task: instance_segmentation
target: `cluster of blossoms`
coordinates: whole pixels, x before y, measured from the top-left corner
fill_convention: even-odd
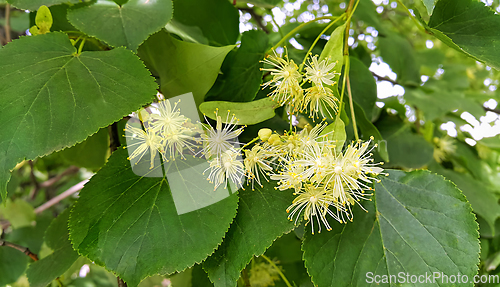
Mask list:
[[[454,143],[453,139],[447,136],[446,136],[442,138],[434,137],[433,139],[434,147],[433,156],[435,160],[439,163],[440,163],[448,159],[449,159],[450,156],[454,154],[456,150],[456,146]]]
[[[217,110],[215,127],[207,121],[204,131],[192,123],[176,108],[177,104],[171,105],[167,99],[158,104],[158,113],[142,117],[143,129],[126,125],[127,136],[132,140],[128,147],[135,147],[134,151],[130,154],[130,158],[141,158],[149,151],[151,155],[151,169],[154,165],[153,161],[157,150],[165,161],[177,158],[184,158],[184,153],[188,152],[195,156],[203,156],[209,161],[209,167],[204,171],[209,171],[208,180],[214,184],[214,190],[221,186],[226,187],[229,181],[235,184],[238,188],[242,188],[244,179],[254,189],[255,183],[262,187],[262,179],[278,181],[276,189],[283,190],[293,189],[296,198],[288,208],[289,218],[297,223],[301,217],[310,224],[314,234],[316,220],[320,232],[322,223],[329,231],[331,228],[326,217],[327,214],[342,223],[352,220],[352,206],[362,199],[368,199],[369,194],[364,193],[372,190],[371,183],[375,180],[372,176],[382,173],[383,169],[373,162],[370,151],[377,145],[370,145],[371,140],[363,143],[359,141],[351,143],[343,152],[331,138],[333,132],[321,135],[328,123],[323,122],[311,129],[305,128],[299,132],[286,132],[282,135],[265,128],[260,130],[250,149],[249,145],[240,147],[236,140],[244,128],[238,126],[234,115],[225,117],[225,125]]]
[[[191,123],[190,119],[181,114],[180,110],[177,106],[178,102],[172,106],[169,100],[163,100],[158,103],[157,113],[149,113],[143,110],[139,113],[142,127],[135,127],[128,123],[125,129],[128,142],[127,148],[132,149],[128,159],[138,162],[149,152],[151,161],[150,168],[154,168],[155,158],[159,152],[164,162],[178,158],[185,159],[184,153],[189,153],[194,156],[205,156],[210,166],[204,171],[209,171],[208,180],[214,184],[214,191],[221,185],[226,186],[229,180],[236,184],[238,188],[242,187],[243,178],[245,173],[243,164],[241,160],[241,151],[236,140],[243,130],[243,127],[236,128],[237,119],[233,116],[229,119],[229,112],[225,120],[226,124],[224,126],[217,110],[215,115],[216,119],[215,127],[206,120],[207,124],[203,124],[204,130],[197,124]]]
[[[337,147],[335,142],[332,138],[332,132],[321,135],[327,124],[322,123],[309,130],[306,128],[299,132],[292,132],[281,135],[274,133],[267,129],[262,129],[259,134],[261,142],[254,145],[252,149],[259,153],[257,158],[250,156],[244,159],[253,167],[252,176],[247,180],[255,180],[260,184],[259,174],[269,174],[270,179],[278,182],[276,189],[283,190],[293,189],[296,197],[287,210],[289,214],[288,218],[296,223],[302,218],[310,225],[314,234],[316,221],[320,232],[322,223],[328,230],[332,230],[326,217],[327,213],[342,224],[353,220],[352,206],[359,203],[361,199],[369,200],[367,191],[372,192],[371,183],[378,180],[373,177],[382,173],[383,169],[377,164],[373,163],[371,151],[378,145],[370,145],[373,138],[366,142],[358,141],[352,143],[342,152],[341,147]]]
[[[328,88],[335,84],[333,78],[340,73],[333,72],[336,62],[331,62],[329,58],[318,60],[318,56],[312,56],[306,64],[305,73],[302,73],[300,69],[293,60],[290,60],[287,55],[278,55],[275,51],[273,55],[268,55],[262,62],[271,67],[260,69],[271,73],[272,79],[263,84],[263,88],[269,87],[273,89],[269,96],[281,105],[287,105],[295,112],[302,112],[308,110],[310,118],[319,117],[319,113],[324,119],[327,115],[333,119],[332,113],[336,113],[338,107],[337,103],[338,99],[334,95],[332,89]],[[310,87],[303,89],[304,83],[311,83]]]
[[[177,158],[185,158],[183,153],[188,152],[195,156],[204,156],[209,163],[207,180],[214,184],[214,190],[221,186],[225,188],[230,183],[234,183],[237,188],[243,188],[244,179],[254,190],[255,184],[263,186],[262,179],[277,181],[277,188],[282,191],[292,189],[296,197],[287,210],[289,219],[297,224],[301,218],[310,223],[314,234],[316,222],[320,233],[322,224],[331,231],[327,214],[342,224],[353,220],[352,206],[359,203],[361,199],[369,200],[372,182],[378,180],[373,177],[382,173],[383,169],[373,162],[371,151],[378,145],[371,145],[372,137],[368,142],[357,141],[350,144],[342,151],[343,142],[339,147],[333,137],[332,132],[323,134],[327,123],[323,122],[312,128],[305,128],[299,132],[292,131],[279,134],[266,128],[259,130],[258,137],[240,148],[237,138],[243,131],[243,127],[238,127],[238,119],[228,111],[224,119],[215,110],[215,123],[214,127],[206,118],[206,124],[194,124],[180,113],[176,103],[172,106],[167,99],[158,103],[158,113],[145,113],[141,119],[143,129],[127,125],[128,136],[132,142],[128,147],[136,147],[128,159],[140,159],[149,151],[151,155],[151,168],[154,168],[154,159],[158,150],[164,161]],[[337,99],[330,88],[334,83],[333,78],[338,74],[333,71],[335,64],[326,59],[319,61],[317,56],[311,57],[306,64],[305,75],[288,56],[281,57],[274,53],[262,62],[273,66],[262,70],[270,72],[272,79],[263,86],[274,88],[269,97],[283,105],[287,105],[294,111],[310,110],[309,116],[314,118],[321,114],[325,120],[327,115],[333,120],[332,112],[337,113]],[[311,87],[305,88],[301,87],[306,83]]]

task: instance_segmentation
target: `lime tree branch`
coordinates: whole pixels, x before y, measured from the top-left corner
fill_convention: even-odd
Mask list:
[[[10,26],[10,5],[8,2],[5,7],[5,23],[4,27],[5,33],[5,42],[7,43],[11,41]]]
[[[35,209],[35,213],[38,214],[53,206],[58,203],[62,200],[81,190],[88,181],[89,180],[83,180],[57,196],[51,199],[45,203]]]
[[[238,8],[240,11],[249,13],[261,30],[262,30],[267,34],[271,33],[263,23],[263,18],[262,16],[257,14],[253,8]]]
[[[394,85],[401,85],[398,82],[391,79],[390,78],[381,76],[373,72],[371,72],[372,74],[377,80],[382,81],[386,81],[392,83]]]
[[[16,244],[0,239],[0,246],[4,246],[9,247],[15,249],[24,253],[34,260],[34,261],[38,261],[38,256],[30,251],[29,248]]]

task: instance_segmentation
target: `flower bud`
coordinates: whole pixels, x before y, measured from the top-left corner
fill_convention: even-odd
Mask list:
[[[263,128],[258,131],[258,135],[261,140],[264,141],[268,140],[272,133],[272,130],[268,128]]]
[[[280,136],[276,134],[272,134],[269,138],[268,141],[271,145],[275,145],[281,142],[280,137]]]

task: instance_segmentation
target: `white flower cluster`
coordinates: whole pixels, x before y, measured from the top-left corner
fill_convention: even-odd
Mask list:
[[[260,158],[268,159],[262,162],[261,166],[270,167],[276,158],[280,169],[270,175],[270,179],[278,181],[277,189],[282,190],[292,189],[297,196],[287,210],[290,214],[288,219],[298,222],[302,213],[304,220],[311,223],[312,232],[314,233],[314,219],[318,224],[319,231],[321,231],[321,221],[329,231],[331,228],[326,218],[326,213],[343,224],[353,219],[351,206],[357,204],[362,199],[369,200],[368,195],[364,191],[372,191],[371,183],[378,180],[373,177],[382,173],[383,169],[373,162],[371,151],[378,145],[370,145],[373,138],[366,142],[359,141],[351,143],[342,153],[331,138],[333,132],[320,135],[328,124],[324,123],[317,125],[309,131],[305,129],[298,133],[293,132],[280,135],[272,132],[264,142],[256,145],[264,156]],[[261,168],[262,172],[271,170]]]
[[[373,178],[384,170],[373,162],[371,150],[378,145],[370,145],[371,141],[363,142],[359,141],[351,143],[342,153],[331,138],[334,131],[321,135],[328,123],[323,122],[310,129],[305,128],[299,132],[289,132],[281,135],[268,129],[261,129],[257,138],[241,148],[235,139],[243,132],[243,127],[237,127],[238,120],[228,112],[224,122],[217,110],[215,113],[216,123],[214,127],[207,121],[204,132],[193,124],[176,109],[176,104],[172,107],[168,99],[159,103],[159,114],[152,114],[142,121],[144,130],[127,125],[126,129],[133,143],[128,145],[136,148],[129,157],[141,159],[149,150],[151,154],[151,169],[155,155],[158,150],[165,161],[179,157],[184,158],[183,152],[189,151],[193,156],[202,155],[209,161],[209,167],[204,171],[209,171],[208,180],[214,184],[214,190],[221,186],[226,187],[229,181],[241,189],[245,178],[253,191],[255,183],[262,187],[261,177],[277,181],[276,189],[283,190],[293,189],[296,197],[287,210],[289,214],[288,218],[297,224],[301,216],[307,223],[311,223],[312,233],[316,221],[321,232],[321,223],[331,230],[326,214],[343,223],[353,219],[351,206],[357,204],[362,199],[369,199],[365,191],[372,191],[371,183],[377,179]]]
[[[332,86],[336,83],[332,79],[340,73],[333,72],[336,62],[331,62],[329,58],[318,60],[318,56],[312,56],[306,64],[305,73],[301,73],[297,65],[285,55],[279,55],[274,52],[274,55],[268,55],[262,62],[270,66],[270,68],[263,68],[262,70],[270,73],[272,77],[271,80],[263,84],[263,88],[270,87],[274,89],[269,95],[272,99],[282,105],[288,105],[296,112],[302,112],[308,110],[310,118],[319,117],[319,113],[323,118],[327,115],[333,119],[332,113],[336,113],[338,107],[337,103],[338,99],[333,95],[333,91],[327,86]],[[305,89],[301,86],[307,82],[312,83],[311,87]]]

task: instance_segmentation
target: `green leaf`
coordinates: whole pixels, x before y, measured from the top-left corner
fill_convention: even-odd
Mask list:
[[[40,34],[44,34],[50,32],[50,29],[53,23],[53,21],[51,13],[48,7],[44,5],[42,5],[38,10],[36,14],[35,22],[37,27],[39,28],[39,32]]]
[[[436,5],[427,27],[429,32],[448,45],[460,51],[497,69],[500,69],[500,58],[496,48],[500,42],[500,16],[496,14],[482,2],[473,0],[439,0]]]
[[[238,102],[248,102],[253,100],[259,90],[262,79],[262,64],[259,62],[264,59],[265,53],[268,47],[268,37],[263,31],[257,30],[251,30],[243,33],[240,48],[234,52],[231,52],[225,59],[221,69],[222,74],[218,76],[217,80],[212,88],[207,94],[205,98],[209,100],[214,100]]]
[[[196,31],[196,34],[202,33],[208,40],[208,44],[215,46],[223,46],[235,44],[239,34],[239,16],[238,11],[228,0],[206,0],[202,1],[194,0],[174,0],[174,16],[172,22],[173,25],[184,31],[187,35],[192,31]]]
[[[337,117],[335,121],[327,126],[321,133],[320,135],[323,135],[332,132],[328,137],[329,139],[335,143],[335,149],[338,154],[342,151],[344,144],[346,140],[346,134],[344,122],[339,118],[341,117]]]
[[[382,136],[387,142],[387,148],[389,152],[390,161],[387,166],[393,167],[414,168],[420,168],[427,164],[432,160],[433,154],[433,146],[424,139],[423,136],[416,134],[411,131],[410,126],[403,123],[394,117],[390,117],[377,122],[377,125]]]
[[[498,203],[498,196],[494,196],[494,190],[480,181],[474,179],[468,174],[461,174],[454,171],[442,168],[432,170],[442,175],[456,184],[459,189],[464,193],[471,205],[474,212],[483,218],[489,225],[494,234],[495,228],[495,222],[498,217],[500,217],[500,206]]]
[[[77,55],[66,34],[55,32],[33,37],[23,37],[10,43],[0,50],[0,106],[0,118],[5,124],[0,132],[0,195],[5,198],[5,188],[10,176],[9,170],[25,158],[32,159],[75,144],[82,141],[100,128],[110,124],[151,101],[156,92],[156,85],[143,65],[133,53],[122,48],[109,51],[95,52],[85,52]]]
[[[462,94],[456,91],[448,89],[448,90],[443,89],[435,90],[425,90],[420,88],[414,89],[407,88],[404,97],[408,102],[408,103],[417,106],[422,111],[427,121],[432,121],[445,115],[451,111],[461,107],[462,100],[465,100]]]
[[[369,70],[359,59],[350,56],[349,61],[350,61],[349,76],[351,87],[353,100],[362,108],[364,112],[366,117],[371,121],[374,108],[377,100],[377,86],[374,78],[372,74]]]
[[[294,198],[292,190],[280,191],[274,189],[275,183],[264,183],[264,188],[258,187],[253,191],[251,190],[239,191],[240,201],[237,215],[232,224],[225,239],[217,251],[204,262],[203,267],[209,275],[209,277],[215,286],[236,286],[236,282],[240,276],[240,273],[250,261],[253,256],[260,256],[272,244],[275,239],[288,232],[294,228],[294,223],[288,220],[286,210],[290,205]]]
[[[398,82],[402,84],[417,86],[420,82],[420,68],[418,63],[417,63],[413,48],[409,41],[404,37],[393,33],[388,35],[385,37],[380,37],[378,44],[382,58],[398,76]]]
[[[319,58],[319,61],[323,59],[328,58],[333,62],[338,62],[335,66],[335,71],[340,72],[343,65],[343,56],[344,36],[346,25],[347,24],[343,24],[335,29],[330,36],[330,38],[326,44]]]
[[[23,274],[26,269],[29,258],[27,255],[22,252],[12,248],[3,246],[0,246],[0,274],[3,274],[0,277],[0,286],[2,286],[13,283]]]
[[[215,112],[218,110],[218,115],[224,120],[229,116],[230,120],[233,113],[238,120],[238,125],[251,125],[259,123],[274,117],[275,113],[274,111],[277,106],[276,102],[267,97],[262,99],[250,102],[240,103],[217,101],[204,102],[199,107],[200,111],[210,118],[216,120]]]
[[[383,138],[381,134],[377,128],[366,116],[362,108],[354,101],[354,111],[356,119],[356,122],[361,132],[366,139],[372,136],[374,137],[374,142],[379,145],[376,150],[380,156],[385,162],[390,162],[388,161],[393,159],[389,155],[387,145],[387,141]],[[350,116],[350,108],[348,110]]]
[[[80,0],[8,0],[7,2],[11,4],[13,6],[21,10],[25,10],[34,11],[38,10],[40,6],[44,5],[46,6],[50,6],[58,4],[67,3],[77,4],[78,3],[82,1]]]
[[[5,204],[0,205],[0,217],[3,217],[3,219],[8,220],[13,228],[16,229],[22,227],[31,226],[34,221],[36,216],[34,212],[34,208],[27,202],[20,198],[18,198],[13,201],[8,198]]]
[[[132,169],[131,164],[127,159],[127,151],[121,149],[112,154],[108,162],[90,181],[80,193],[80,197],[72,209],[69,224],[71,241],[78,252],[117,274],[129,284],[135,286],[145,277],[159,273],[164,274],[182,270],[204,259],[215,250],[222,240],[236,212],[238,196],[229,194],[227,190],[220,188],[216,191],[201,173],[208,167],[208,163],[200,159],[192,159],[194,163],[182,160],[172,161],[164,168],[168,170],[166,176],[162,176],[162,167],[158,166],[150,170],[148,162],[141,161]],[[147,171],[144,177],[135,174],[137,168]],[[160,177],[153,177],[159,172]]]
[[[478,226],[469,204],[461,192],[450,182],[439,176],[423,170],[406,173],[402,171],[390,170],[389,177],[381,178],[381,182],[375,185],[375,201],[362,203],[368,214],[358,207],[354,207],[354,221],[345,225],[335,224],[332,231],[313,235],[307,233],[303,245],[305,264],[315,285],[324,287],[331,286],[366,286],[371,283],[378,286],[377,282],[370,282],[370,271],[372,279],[376,275],[396,275],[400,272],[412,275],[422,275],[437,272],[450,276],[456,274],[467,275],[470,280],[476,274],[479,255]],[[473,286],[469,283],[453,286]],[[439,280],[431,286],[441,285]],[[383,286],[392,286],[395,284],[383,284]]]
[[[213,47],[199,44],[180,41],[174,38],[164,31],[160,31],[149,38],[138,50],[138,54],[150,69],[160,77],[160,87],[163,94],[168,98],[191,92],[192,92],[197,105],[202,103],[205,95],[210,89],[214,83],[218,75],[221,66],[225,57],[235,46]]]
[[[430,15],[432,15],[433,11],[435,5],[438,0],[422,0],[423,3],[427,10],[427,13]]]
[[[60,151],[59,153],[66,162],[70,164],[91,169],[98,169],[104,165],[109,155],[109,134],[107,128],[100,129],[96,134],[89,137],[84,141],[70,148]]]
[[[76,9],[70,10],[67,16],[71,24],[81,31],[88,35],[93,36],[115,47],[123,46],[134,51],[152,34],[158,31],[168,23],[172,17],[173,9],[171,0],[154,1],[132,0],[121,6],[110,0],[101,0],[92,5]]]
[[[47,245],[55,251],[53,253],[31,264],[28,269],[27,272],[28,279],[31,287],[42,287],[46,286],[69,269],[75,261],[79,258],[79,254],[74,250],[69,240],[68,227],[68,221],[70,212],[70,208],[68,208],[55,219],[54,219],[46,231],[45,236],[45,241]]]

